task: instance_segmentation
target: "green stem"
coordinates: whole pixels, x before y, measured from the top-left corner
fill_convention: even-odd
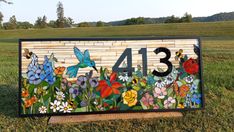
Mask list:
[[[26,110],[24,105],[22,104],[23,109],[23,113],[26,114]]]

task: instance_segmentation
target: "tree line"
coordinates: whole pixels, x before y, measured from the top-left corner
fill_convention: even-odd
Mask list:
[[[96,27],[106,26],[105,22],[99,21],[94,25],[87,22],[83,22],[81,23],[75,24],[72,18],[70,17],[65,17],[64,14],[64,8],[62,3],[60,2],[58,2],[57,7],[57,12],[56,10],[57,16],[57,20],[50,20],[48,23],[47,18],[45,15],[41,17],[38,17],[34,24],[31,23],[26,21],[25,22],[21,22],[17,21],[16,16],[14,15],[10,17],[8,22],[1,23],[3,22],[3,17],[4,17],[2,13],[0,11],[0,29],[4,29],[8,30],[13,29],[23,29],[40,28],[60,28],[77,27],[83,27],[98,26]]]
[[[81,27],[92,27],[94,26],[99,27],[108,26],[112,26],[112,24],[110,23],[106,23],[101,21],[95,22],[83,22],[76,24],[74,22],[72,18],[70,17],[65,17],[64,14],[64,8],[62,3],[60,2],[58,2],[57,7],[57,12],[56,10],[57,16],[57,20],[51,20],[48,22],[46,16],[38,17],[34,24],[30,24],[32,23],[26,21],[22,22],[17,21],[16,16],[14,15],[11,17],[10,18],[8,22],[2,23],[3,21],[3,15],[0,11],[0,29],[10,30],[11,29],[24,29],[39,28],[37,29],[46,28],[62,28]],[[187,13],[185,13],[183,17],[176,17],[173,15],[164,19],[163,20],[164,23],[177,23],[192,22],[192,15]],[[131,25],[146,24],[150,24],[150,22],[148,22],[147,18],[141,17],[137,17],[139,18],[131,18],[123,21],[121,25]]]

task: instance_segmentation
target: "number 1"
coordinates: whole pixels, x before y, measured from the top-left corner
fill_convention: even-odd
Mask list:
[[[147,49],[146,48],[142,48],[137,52],[140,54],[142,54],[142,59],[143,67],[142,65],[143,72],[143,76],[147,76]]]

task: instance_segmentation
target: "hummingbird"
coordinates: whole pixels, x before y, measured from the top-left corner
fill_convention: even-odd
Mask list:
[[[95,65],[96,65],[94,61],[90,59],[90,55],[88,50],[86,49],[83,54],[77,47],[74,47],[74,53],[76,57],[79,61],[79,63],[75,65],[67,67],[67,71],[66,74],[69,75],[70,78],[75,77],[76,77],[78,72],[79,68],[82,68],[91,67],[98,72],[98,71]]]

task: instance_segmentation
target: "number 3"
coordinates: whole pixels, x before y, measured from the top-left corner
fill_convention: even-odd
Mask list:
[[[166,56],[165,58],[161,58],[160,61],[160,63],[165,63],[166,64],[168,68],[167,71],[163,72],[159,72],[155,70],[153,71],[155,71],[155,75],[158,76],[163,77],[161,76],[166,76],[171,73],[172,69],[172,67],[173,67],[171,62],[169,60],[171,56],[171,53],[169,49],[162,47],[160,47],[156,49],[155,48],[154,53],[157,54],[161,52],[163,52],[167,55]]]

